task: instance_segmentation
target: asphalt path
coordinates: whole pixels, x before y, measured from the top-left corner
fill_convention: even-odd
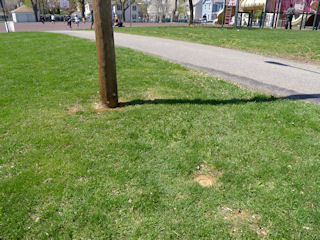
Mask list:
[[[115,43],[116,46],[133,49],[151,55],[195,69],[199,69],[221,77],[227,80],[247,87],[264,91],[274,95],[294,99],[300,99],[310,101],[320,105],[320,66],[306,63],[255,54],[229,49],[188,42],[152,37],[119,33],[114,33]],[[86,39],[95,40],[94,31],[55,31],[55,33],[60,33]]]

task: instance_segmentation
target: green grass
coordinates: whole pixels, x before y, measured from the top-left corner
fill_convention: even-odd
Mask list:
[[[135,34],[147,35],[159,37],[169,38],[225,47],[239,49],[255,53],[263,54],[307,61],[311,61],[317,64],[320,64],[320,50],[319,45],[320,31],[291,31],[267,29],[245,28],[240,28],[236,29],[232,28],[210,27],[181,27],[183,26],[171,27],[147,27],[125,28],[115,28],[116,32],[130,33]]]
[[[238,87],[201,72],[189,70],[181,66],[126,49],[118,48],[117,53],[119,95],[122,102],[122,109],[100,112],[95,112],[93,105],[98,99],[98,77],[94,42],[70,37],[45,33],[0,34],[2,56],[0,62],[0,239],[177,239],[254,239],[258,238],[279,239],[317,239],[320,235],[320,153],[320,111],[319,106],[303,102],[296,102],[272,97]],[[211,175],[217,182],[211,187],[205,188],[194,182],[193,178],[201,173]]]

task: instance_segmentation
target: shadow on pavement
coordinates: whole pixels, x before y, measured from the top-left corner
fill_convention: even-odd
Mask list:
[[[284,99],[296,100],[300,100],[315,99],[320,99],[320,94],[295,94],[297,95],[292,95],[284,97]]]
[[[289,67],[305,71],[313,73],[318,74],[320,75],[320,72],[318,72],[306,69],[293,66],[289,65],[274,61],[263,61],[266,63],[280,66]]]

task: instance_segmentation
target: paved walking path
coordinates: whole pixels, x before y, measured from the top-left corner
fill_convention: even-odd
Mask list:
[[[203,70],[226,79],[230,81],[244,85],[248,87],[265,91],[280,96],[296,99],[305,99],[320,104],[320,66],[278,58],[271,57],[253,54],[235,50],[181,41],[151,37],[119,33],[115,33],[115,45],[136,50],[193,68]],[[56,33],[62,33],[77,37],[95,40],[94,31],[56,31]]]

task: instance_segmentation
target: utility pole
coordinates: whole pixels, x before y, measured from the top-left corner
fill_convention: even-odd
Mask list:
[[[111,0],[94,0],[93,3],[94,19],[95,29],[96,43],[97,55],[97,59],[99,74],[100,99],[103,104],[111,108],[117,107],[118,105],[117,81],[116,74],[116,67],[115,54],[112,17]]]

